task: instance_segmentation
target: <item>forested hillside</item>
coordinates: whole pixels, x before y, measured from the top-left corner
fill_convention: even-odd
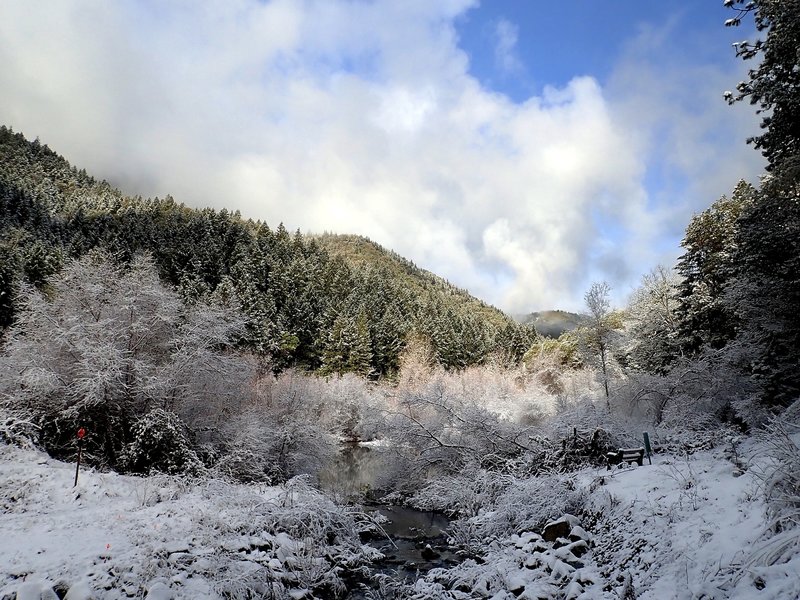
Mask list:
[[[70,260],[100,249],[122,263],[129,263],[138,252],[151,253],[163,282],[178,289],[183,300],[189,305],[214,298],[237,302],[247,317],[246,332],[238,342],[268,360],[275,371],[294,366],[329,373],[353,372],[374,377],[390,376],[398,369],[398,357],[410,335],[429,339],[440,364],[452,369],[481,363],[494,354],[513,362],[520,358],[536,336],[532,327],[519,326],[499,311],[365,239],[345,236],[310,237],[243,218],[236,212],[190,209],[169,197],[161,199],[132,198],[76,168],[39,141],[28,142],[23,135],[2,126],[0,133],[0,323],[5,328],[13,321],[16,306],[14,295],[18,282],[41,287]]]

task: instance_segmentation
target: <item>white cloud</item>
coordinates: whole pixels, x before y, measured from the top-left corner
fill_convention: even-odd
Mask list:
[[[452,20],[473,4],[467,1],[436,2],[399,0],[376,3],[312,0],[148,3],[75,0],[46,4],[10,0],[0,5],[0,115],[16,129],[40,138],[76,164],[135,193],[172,196],[191,205],[242,210],[243,215],[306,230],[363,233],[485,299],[511,311],[577,307],[589,280],[609,277],[622,287],[660,257],[649,245],[671,216],[643,188],[650,154],[671,147],[670,164],[681,173],[697,174],[699,164],[721,182],[728,172],[692,131],[719,124],[716,112],[696,114],[690,106],[671,107],[667,81],[647,83],[653,65],[631,61],[621,68],[609,95],[593,78],[576,78],[562,88],[551,88],[519,105],[479,84],[469,73],[466,55],[458,47]],[[662,146],[654,141],[667,123],[672,142]],[[512,25],[506,33],[506,48],[513,56],[515,33]]]
[[[517,52],[516,48],[518,40],[518,26],[505,19],[500,19],[495,26],[495,61],[498,67],[503,71],[510,74],[518,72],[522,70],[522,64]]]
[[[649,193],[646,204],[642,205],[643,214],[627,213],[627,226],[632,233],[626,249],[638,274],[657,264],[672,265],[681,251],[676,242],[680,240],[692,215],[703,210],[723,194],[729,194],[738,180],[743,178],[756,184],[765,164],[759,153],[745,143],[746,138],[758,130],[758,117],[750,106],[742,104],[732,107],[722,100],[723,91],[732,83],[744,78],[749,65],[735,59],[726,68],[694,60],[695,51],[690,40],[682,48],[675,45],[676,29],[682,25],[676,19],[657,30],[647,26],[633,39],[605,89],[607,101],[616,121],[629,131],[630,142],[647,161],[646,181],[657,181],[647,185]],[[618,297],[622,298],[637,281],[635,277],[619,281]],[[722,47],[718,50],[723,54],[729,49]]]

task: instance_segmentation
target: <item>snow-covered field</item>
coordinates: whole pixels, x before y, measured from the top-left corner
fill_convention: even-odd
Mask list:
[[[759,564],[758,551],[771,543],[764,537],[766,508],[760,479],[754,476],[758,466],[743,472],[732,462],[726,450],[718,449],[682,458],[667,456],[657,456],[652,466],[616,471],[609,478],[600,473],[594,475],[594,485],[601,483],[592,496],[592,504],[599,515],[593,530],[596,542],[593,557],[606,577],[615,581],[629,572],[639,600],[682,599],[720,599],[725,598],[775,600],[800,598],[800,553],[786,564],[767,567]],[[800,530],[795,530],[794,535],[800,537]]]
[[[61,463],[33,450],[24,450],[0,444],[0,598],[55,598],[49,590],[67,591],[69,600],[85,598],[176,598],[303,597],[308,589],[341,589],[340,575],[356,568],[378,553],[360,543],[356,532],[362,525],[360,512],[336,506],[298,479],[280,487],[235,486],[216,481],[192,483],[162,476],[142,478],[87,471],[81,473],[78,486],[73,488],[74,464]]]
[[[163,477],[138,478],[91,471],[82,472],[79,485],[73,489],[74,465],[57,462],[38,452],[0,445],[0,598],[55,598],[54,589],[72,600],[83,598],[329,597],[345,591],[347,573],[380,556],[370,547],[361,545],[355,532],[364,525],[360,511],[337,507],[299,479],[281,487],[234,486],[214,481],[191,482]],[[756,458],[746,470],[736,466],[727,451],[719,448],[682,458],[658,454],[651,465],[612,470],[588,468],[573,474],[576,485],[590,489],[588,504],[577,531],[589,545],[544,542],[536,531],[488,541],[483,561],[467,560],[451,569],[434,569],[403,592],[418,598],[525,598],[679,600],[795,600],[800,597],[800,552],[789,552],[777,565],[764,565],[773,543],[800,550],[800,530],[793,528],[774,538],[765,537],[765,507]],[[742,453],[757,456],[757,447],[742,449]]]

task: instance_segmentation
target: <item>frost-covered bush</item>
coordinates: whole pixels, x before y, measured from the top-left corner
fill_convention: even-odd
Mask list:
[[[411,504],[421,509],[447,512],[460,517],[451,523],[450,535],[457,545],[479,555],[490,540],[504,538],[526,531],[540,531],[546,523],[566,513],[580,515],[588,497],[587,490],[576,486],[570,477],[558,475],[542,475],[537,477],[521,478],[475,468],[460,475],[435,478],[409,500]]]
[[[768,588],[773,590],[774,597],[797,597],[796,569],[788,566],[800,553],[800,401],[796,401],[779,417],[774,418],[769,425],[756,436],[759,442],[756,453],[751,457],[750,471],[760,478],[767,506],[766,525],[761,537],[749,546],[743,558],[718,576],[717,580],[720,585],[729,588],[743,581],[752,590],[748,583],[756,578],[761,581],[769,581]],[[768,579],[769,574],[777,574],[778,578]],[[792,577],[786,578],[788,572],[792,572]]]
[[[431,372],[429,379],[419,379],[408,382],[401,381],[387,401],[385,428],[392,447],[405,461],[399,476],[411,481],[423,479],[432,474],[439,476],[461,472],[468,465],[480,465],[488,469],[502,471],[530,450],[528,443],[532,428],[516,421],[506,409],[500,412],[501,405],[512,403],[510,398],[495,400],[493,405],[498,411],[486,407],[492,405],[484,395],[490,388],[489,383],[501,385],[495,391],[509,391],[502,382],[488,375],[485,379],[474,370],[471,374],[452,375],[441,371]]]
[[[796,528],[800,525],[800,401],[797,401],[783,416],[775,420],[760,436],[766,447],[767,465],[764,469],[762,475],[773,528],[777,530]]]
[[[512,476],[477,468],[471,468],[460,474],[433,478],[418,492],[411,497],[410,504],[422,510],[438,511],[466,518],[474,516],[487,507],[494,505],[513,482]]]
[[[478,532],[485,538],[492,536],[505,537],[525,531],[540,531],[547,522],[557,518],[566,513],[573,514],[580,514],[588,497],[588,490],[577,486],[569,476],[551,475],[516,480],[482,513],[471,520],[477,526]]]
[[[170,474],[187,474],[196,475],[203,471],[203,466],[192,446],[185,424],[174,413],[158,408],[142,416],[132,427],[133,441],[126,446],[120,459],[121,466],[127,471],[146,474],[152,471],[159,471]]]
[[[231,419],[223,430],[224,445],[221,451],[221,455],[212,469],[214,475],[228,480],[246,483],[260,482],[271,483],[285,479],[279,471],[273,452],[277,443],[277,432],[269,424],[267,416],[254,410],[249,410]]]
[[[318,393],[321,380],[289,371],[276,378],[268,374],[255,382],[251,404],[240,413],[229,416],[226,423],[221,426],[218,451],[219,459],[214,468],[215,473],[226,478],[243,482],[261,482],[280,483],[300,474],[315,475],[334,460],[338,450],[335,438],[329,430],[332,422],[325,418],[325,408]]]
[[[531,346],[522,358],[522,362],[531,382],[543,387],[550,394],[563,401],[567,398],[569,376],[575,370],[581,367],[581,361],[578,350],[578,341],[576,335],[569,333],[564,333],[557,339],[541,337]]]
[[[306,377],[305,387],[309,396],[316,399],[320,410],[318,424],[334,434],[349,440],[373,440],[382,433],[380,413],[384,406],[385,389],[373,382],[351,373],[335,375],[324,378],[316,377]]]
[[[621,412],[630,418],[646,421],[649,426],[683,429],[688,428],[700,431],[724,424],[728,424],[742,428],[758,426],[764,422],[764,410],[756,404],[752,379],[741,376],[748,368],[742,365],[748,361],[747,349],[732,343],[720,350],[707,349],[692,358],[676,359],[668,370],[658,373],[630,370],[626,381],[616,391],[613,407],[615,412]]]
[[[194,527],[203,544],[220,545],[219,539],[227,540],[215,555],[206,576],[214,582],[216,592],[224,597],[236,598],[245,597],[288,598],[299,589],[316,590],[310,597],[342,597],[346,589],[342,577],[353,574],[380,555],[376,550],[361,543],[359,533],[368,529],[372,523],[371,517],[355,507],[337,505],[310,485],[308,476],[288,480],[280,489],[233,485],[217,480],[208,480],[201,489],[202,501],[195,506],[202,506],[202,516]]]
[[[233,482],[250,483],[272,483],[273,479],[277,480],[276,474],[271,472],[268,456],[258,450],[260,445],[253,440],[247,439],[239,439],[229,447],[228,451],[214,463],[211,471],[213,475]]]
[[[35,446],[35,441],[38,437],[38,427],[32,422],[30,418],[19,412],[7,411],[0,408],[0,442],[17,446],[23,448],[29,448]]]
[[[28,286],[19,292],[19,310],[14,324],[8,331],[0,361],[0,392],[12,410],[26,410],[39,428],[39,441],[53,457],[73,458],[75,450],[75,432],[82,426],[89,431],[83,452],[87,461],[115,466],[124,444],[131,439],[130,425],[154,407],[164,407],[202,426],[208,423],[201,407],[231,405],[242,395],[243,374],[248,372],[230,349],[243,320],[235,306],[207,305],[183,306],[177,294],[160,283],[155,263],[143,255],[122,266],[102,252],[93,252],[71,263],[50,281],[47,294]]]

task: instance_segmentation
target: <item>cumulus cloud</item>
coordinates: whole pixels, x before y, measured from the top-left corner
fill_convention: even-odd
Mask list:
[[[137,195],[171,195],[190,205],[242,210],[243,215],[314,232],[331,231],[363,234],[508,311],[577,307],[589,280],[607,278],[622,288],[658,259],[660,229],[673,213],[647,191],[648,156],[675,142],[670,168],[687,177],[696,173],[698,155],[721,182],[729,172],[704,151],[712,136],[694,138],[690,131],[717,126],[716,112],[695,114],[691,107],[671,107],[664,88],[670,80],[653,81],[651,89],[638,78],[653,65],[631,59],[621,67],[613,87],[605,90],[594,78],[580,77],[519,103],[484,87],[470,74],[467,56],[459,47],[453,20],[471,8],[473,1],[388,0],[380,3],[333,1],[245,0],[160,3],[71,0],[49,4],[12,0],[0,4],[0,113],[8,124],[49,144],[75,163]],[[498,48],[512,58],[517,34],[510,22],[503,33],[498,26]],[[667,122],[669,145],[654,132],[663,131]],[[695,204],[684,201],[681,211],[690,212]]]

